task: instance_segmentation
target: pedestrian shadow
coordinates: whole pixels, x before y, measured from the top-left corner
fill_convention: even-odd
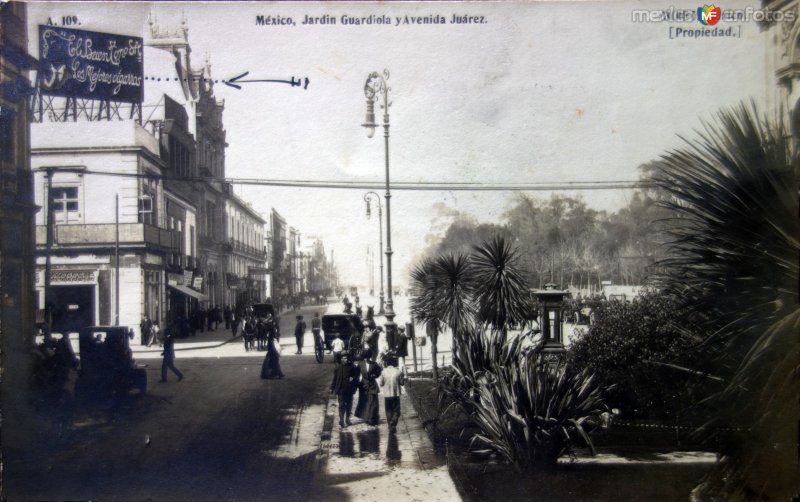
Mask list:
[[[386,460],[387,465],[391,466],[400,465],[402,458],[402,453],[399,449],[397,434],[390,433],[387,441]]]
[[[349,432],[339,432],[339,456],[351,458],[355,456],[353,435]]]
[[[363,457],[363,455],[375,454],[380,455],[380,433],[378,428],[357,433],[357,437],[359,446],[359,451]]]

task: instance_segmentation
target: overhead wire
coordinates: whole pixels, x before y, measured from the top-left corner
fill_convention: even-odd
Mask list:
[[[433,181],[390,181],[391,190],[422,191],[543,191],[592,190],[619,190],[648,188],[652,186],[651,182],[625,180],[595,181],[530,182],[509,182],[505,183]],[[191,182],[224,183],[235,185],[248,185],[301,188],[319,188],[360,190],[367,189],[381,189],[386,187],[385,181],[321,180],[245,178],[222,178],[203,176],[182,176],[147,173],[124,173],[112,171],[83,170],[79,173],[110,176],[133,177]]]

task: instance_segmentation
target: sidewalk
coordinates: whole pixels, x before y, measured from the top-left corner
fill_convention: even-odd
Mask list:
[[[401,395],[401,417],[396,434],[389,435],[386,424],[385,412],[381,403],[381,424],[373,430],[361,422],[340,430],[338,426],[338,407],[336,398],[332,396],[328,400],[313,491],[310,501],[348,500],[370,501],[401,500],[449,501],[461,499],[449,475],[444,459],[435,455],[433,446],[407,393]]]
[[[248,352],[244,350],[242,336],[233,337],[231,329],[226,328],[224,322],[219,324],[216,330],[202,332],[197,331],[195,337],[175,338],[175,345],[176,356],[180,358],[197,357],[258,357],[264,359],[265,351],[252,350]],[[302,306],[299,310],[287,310],[280,314],[283,335],[280,340],[284,355],[294,354],[295,348],[295,340],[293,336],[287,336],[289,322],[293,326],[295,313],[301,313],[306,314],[314,309],[323,313],[328,306],[314,305]],[[150,347],[132,345],[131,348],[134,358],[141,360],[160,358],[163,348],[156,343]],[[308,332],[305,341],[305,346],[312,350],[313,339]]]
[[[176,353],[201,349],[212,349],[221,347],[233,341],[239,341],[241,345],[241,337],[232,337],[230,328],[226,330],[222,322],[217,329],[213,331],[197,332],[195,337],[179,338],[175,338],[175,349]],[[138,359],[145,359],[160,358],[163,348],[156,343],[149,347],[137,345],[131,347],[132,352],[134,357]],[[244,351],[241,346],[237,346],[243,353]]]

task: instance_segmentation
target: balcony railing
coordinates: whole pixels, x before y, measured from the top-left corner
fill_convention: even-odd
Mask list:
[[[231,250],[231,251],[240,253],[248,255],[259,260],[266,260],[267,254],[265,250],[257,247],[251,246],[235,240],[231,240],[227,243]]]
[[[54,230],[54,246],[63,247],[87,247],[110,246],[115,244],[117,225],[113,224],[75,224],[55,225]],[[163,249],[168,249],[172,247],[172,231],[141,223],[120,223],[119,228],[119,243],[126,246],[135,245],[148,246]],[[47,227],[43,225],[36,225],[36,242],[38,246],[46,246]]]

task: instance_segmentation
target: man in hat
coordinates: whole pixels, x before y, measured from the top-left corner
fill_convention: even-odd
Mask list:
[[[358,387],[360,372],[358,368],[352,364],[348,352],[341,353],[341,364],[335,365],[333,379],[331,385],[331,392],[337,395],[338,403],[339,423],[340,427],[346,427],[351,425],[350,417],[352,408],[354,394]]]
[[[296,354],[302,354],[302,350],[304,337],[304,334],[306,330],[306,324],[303,319],[302,315],[296,316],[297,322],[295,328],[295,336],[296,340],[297,350]]]
[[[167,369],[172,370],[178,378],[178,381],[182,381],[183,375],[174,365],[175,355],[173,331],[174,333],[174,327],[172,326],[167,329],[164,345],[164,350],[161,354],[163,357],[161,372],[161,378],[160,382],[167,382]]]

